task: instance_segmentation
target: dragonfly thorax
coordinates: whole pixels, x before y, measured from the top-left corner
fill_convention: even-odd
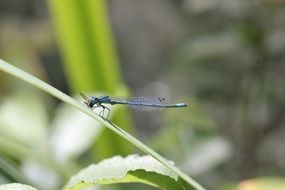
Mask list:
[[[101,106],[102,103],[110,103],[110,98],[107,96],[101,96],[99,97],[93,96],[89,98],[85,103],[89,108],[93,108],[95,106],[93,105]]]

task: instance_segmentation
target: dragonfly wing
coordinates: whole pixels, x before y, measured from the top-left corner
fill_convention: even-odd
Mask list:
[[[154,97],[133,97],[128,100],[129,104],[130,107],[137,110],[148,111],[160,111],[160,110],[165,108],[164,106],[168,104],[168,102],[166,98]]]

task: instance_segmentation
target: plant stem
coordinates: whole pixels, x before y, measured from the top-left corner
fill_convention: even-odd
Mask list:
[[[189,176],[185,174],[170,162],[143,143],[116,125],[112,123],[108,120],[98,115],[91,110],[85,107],[79,102],[67,95],[39,79],[24,71],[0,59],[0,69],[7,73],[27,82],[40,89],[67,103],[85,113],[111,130],[133,144],[144,152],[152,156],[161,163],[174,172],[188,183],[193,190],[204,190],[204,188]]]

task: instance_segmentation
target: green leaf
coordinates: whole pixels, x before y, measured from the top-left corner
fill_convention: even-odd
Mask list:
[[[78,189],[94,184],[104,184],[127,183],[134,183],[134,182],[147,184],[152,186],[159,187],[163,189],[173,190],[180,189],[187,189],[186,185],[181,183],[181,181],[178,181],[178,175],[164,166],[152,157],[150,156],[144,156],[140,157],[137,155],[131,155],[123,159],[120,155],[103,161],[97,164],[93,164],[79,172],[79,173],[72,177],[69,182],[65,185],[65,189]]]
[[[117,96],[123,96],[129,93],[123,81],[119,63],[108,16],[107,2],[104,0],[86,0],[82,1],[74,0],[63,1],[53,0],[47,1],[56,33],[59,47],[63,61],[63,65],[69,86],[73,93],[78,93],[81,91],[86,93],[91,92],[99,92],[106,94]],[[113,133],[107,130],[103,130],[96,140],[96,144],[92,151],[94,159],[100,159],[117,155],[129,155],[133,149],[131,145]],[[123,127],[124,130],[133,131],[129,114],[126,109],[122,109],[113,116],[114,120]]]
[[[46,83],[22,70],[0,59],[0,70],[10,74],[11,75],[29,83],[35,87],[40,89],[52,95],[65,102],[71,106],[81,111],[95,120],[99,122],[106,127],[115,133],[131,143],[137,147],[144,152],[150,155],[169,169],[175,173],[180,176],[181,179],[189,184],[189,189],[200,190],[204,190],[204,188],[198,183],[167,160],[142,142],[137,139],[127,132],[110,121],[102,117],[95,113],[91,110],[85,107],[79,102],[67,95]]]
[[[30,186],[22,184],[16,183],[12,183],[8,184],[0,185],[0,190],[38,190]]]
[[[104,91],[110,93],[114,93],[118,85],[121,85],[123,82],[120,69],[118,62],[118,58],[109,22],[106,1],[104,0],[86,0],[82,1],[74,0],[65,1],[51,0],[47,2],[53,21],[57,36],[59,48],[60,48],[66,73],[68,78],[69,85],[74,93],[80,90],[86,92],[97,90]]]

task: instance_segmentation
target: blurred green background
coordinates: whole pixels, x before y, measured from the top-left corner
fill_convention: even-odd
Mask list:
[[[0,58],[17,66],[44,80],[60,90],[83,101],[79,96],[80,91],[90,95],[105,94],[116,96],[163,96],[171,98],[171,102],[185,102],[189,104],[189,108],[178,110],[168,110],[161,112],[146,112],[134,111],[118,106],[112,110],[111,120],[140,139],[155,150],[170,160],[174,161],[180,168],[208,189],[249,189],[253,187],[248,184],[258,185],[258,180],[240,182],[246,179],[268,178],[269,184],[277,183],[274,177],[282,177],[278,181],[284,183],[285,167],[284,117],[285,113],[285,2],[281,0],[263,0],[257,1],[235,0],[143,0],[81,0],[50,0],[46,1],[28,0],[0,0]],[[74,173],[91,164],[118,154],[124,156],[135,153],[143,154],[128,143],[77,111],[53,98],[26,84],[0,72],[0,183],[18,182],[32,185],[41,189],[60,189]],[[130,184],[101,189],[154,189],[142,185]]]

